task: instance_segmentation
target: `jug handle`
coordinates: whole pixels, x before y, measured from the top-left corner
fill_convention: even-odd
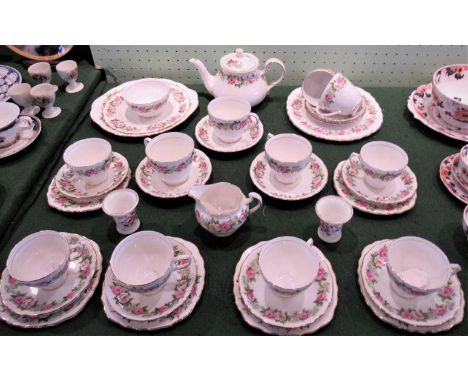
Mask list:
[[[251,214],[255,212],[261,207],[263,202],[262,198],[258,193],[254,192],[250,192],[249,194],[249,198],[247,198],[246,203],[249,204],[253,202],[254,200],[254,199],[258,201],[257,206],[256,204],[253,208],[249,208],[249,214]]]
[[[281,69],[281,73],[279,78],[277,80],[273,81],[269,84],[268,85],[268,91],[269,91],[275,86],[283,80],[286,72],[286,69],[284,63],[280,60],[276,58],[269,58],[265,63],[264,69],[262,73],[263,75],[269,70],[271,65],[275,64],[279,65]]]

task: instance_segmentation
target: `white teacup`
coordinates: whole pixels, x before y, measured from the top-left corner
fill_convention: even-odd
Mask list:
[[[310,286],[316,277],[319,267],[319,262],[317,254],[312,247],[314,242],[310,239],[306,242],[296,237],[284,236],[269,241],[262,249],[259,256],[259,268],[262,275],[265,280],[272,288],[281,293],[291,294],[299,292]]]
[[[307,74],[302,84],[302,93],[307,104],[316,109],[319,104],[321,95],[322,95],[325,89],[335,74],[335,72],[330,69],[316,69]]]
[[[39,107],[40,106],[46,109],[42,112],[42,116],[47,119],[51,119],[57,117],[61,112],[61,108],[54,105],[56,97],[56,93],[58,89],[58,86],[47,83],[42,83],[31,88],[30,93]]]
[[[462,224],[463,230],[468,242],[468,204],[463,211]]]
[[[116,224],[116,228],[119,233],[126,235],[133,233],[139,229],[140,221],[136,213],[136,208],[139,201],[139,195],[133,190],[126,188],[124,189],[115,190],[106,195],[102,204],[102,211],[109,216],[113,217]]]
[[[19,282],[27,286],[36,287],[47,289],[54,289],[58,287],[65,281],[66,273],[70,259],[70,250],[68,240],[61,233],[47,230],[38,232],[27,236],[14,246],[9,255],[7,261],[7,268],[10,275]]]
[[[27,83],[21,83],[13,86],[8,90],[8,94],[16,104],[24,107],[22,114],[35,115],[41,110],[38,106],[33,105],[34,100],[30,93],[31,85]]]
[[[47,62],[39,62],[32,65],[28,68],[28,72],[34,81],[39,84],[46,83],[50,83],[52,76],[52,72],[50,64]]]
[[[294,183],[305,168],[309,162],[312,154],[312,145],[308,140],[296,134],[280,134],[276,135],[268,134],[268,139],[265,145],[265,156],[268,163],[274,172],[275,177],[277,181],[287,184]]]
[[[76,142],[69,146],[65,151],[63,155],[63,159],[69,170],[65,175],[72,181],[81,181],[87,186],[95,186],[100,184],[107,180],[112,158],[112,148],[110,143],[104,139],[96,138],[87,138]]]
[[[465,186],[468,182],[468,144],[464,146],[463,146],[461,150],[460,151],[459,158],[459,162],[457,174],[461,179],[463,183],[462,185]]]
[[[419,237],[408,236],[393,240],[388,247],[387,258],[387,269],[390,277],[392,289],[402,297],[408,298],[427,295],[436,292],[446,286],[451,276],[461,270],[460,266],[456,264],[451,264],[442,250],[430,241]]]
[[[161,134],[153,139],[149,138],[144,138],[145,150],[146,156],[152,164],[163,182],[172,186],[184,183],[188,178],[190,174],[192,163],[192,158],[194,150],[194,142],[192,138],[184,133],[173,132]]]
[[[76,62],[72,60],[66,60],[57,64],[56,69],[58,74],[63,80],[69,82],[65,89],[67,93],[76,93],[82,90],[84,86],[83,83],[77,82],[78,76],[78,66]]]
[[[215,135],[222,141],[228,143],[232,143],[238,141],[247,127],[251,125],[255,125],[259,123],[259,119],[257,115],[251,112],[251,106],[249,102],[243,99],[231,97],[219,97],[212,100],[207,107],[210,123],[214,128]]]
[[[122,96],[129,107],[133,111],[141,117],[149,118],[150,117],[155,117],[162,113],[163,107],[167,101],[169,96],[170,87],[168,83],[159,79],[150,78],[148,79],[144,79],[126,87],[122,92]]]
[[[340,73],[336,73],[327,85],[322,94],[318,105],[316,111],[319,115],[326,116],[332,116],[336,115],[347,116],[354,116],[361,107],[363,101],[363,97],[358,88],[353,85],[349,79],[348,79]]]
[[[361,167],[366,175],[364,181],[371,187],[378,189],[382,189],[387,186],[404,171],[408,164],[408,156],[404,150],[398,146],[389,142],[383,141],[373,141],[362,146],[359,154],[352,153],[349,159],[353,164]]]
[[[142,231],[133,234],[127,237],[119,243],[112,253],[110,264],[111,269],[115,277],[120,284],[132,291],[139,293],[149,293],[153,292],[167,281],[172,272],[188,267],[192,260],[190,255],[174,256],[174,251],[172,245],[165,236],[157,232],[151,231]]]
[[[315,206],[316,215],[320,218],[320,223],[318,231],[318,235],[324,242],[331,243],[336,243],[342,238],[342,226],[352,218],[353,214],[353,208],[346,200],[341,197],[333,195],[329,195],[319,199]]]
[[[18,106],[9,102],[0,102],[0,148],[8,147],[15,142],[19,135],[22,135],[25,131],[34,127],[34,124],[30,117],[26,116],[20,116],[20,110]]]

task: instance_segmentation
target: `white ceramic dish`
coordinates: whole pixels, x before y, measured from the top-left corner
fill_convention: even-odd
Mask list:
[[[213,151],[225,153],[239,152],[250,148],[256,145],[262,138],[264,131],[263,125],[259,119],[257,124],[251,123],[243,132],[239,140],[233,143],[227,143],[220,140],[216,135],[214,131],[214,127],[210,124],[208,116],[204,116],[197,124],[195,130],[195,136],[199,144]]]
[[[107,124],[102,117],[102,111],[107,99],[114,91],[121,90],[127,86],[142,80],[130,81],[111,89],[106,93],[95,100],[92,105],[90,113],[91,118],[100,128],[109,133],[118,136],[130,137],[153,136],[172,129],[178,126],[188,119],[198,107],[199,102],[197,93],[184,85],[170,80],[163,79],[168,83],[177,87],[188,95],[190,104],[187,112],[182,119],[181,119],[176,123],[160,131],[146,132],[142,134],[138,134],[134,132],[128,132],[117,130]]]
[[[441,163],[439,170],[439,175],[442,182],[449,192],[459,200],[468,205],[468,191],[460,184],[459,184],[454,175],[455,168],[458,164],[459,158],[459,153],[457,153],[445,158]]]
[[[309,198],[320,192],[325,186],[328,180],[328,171],[325,165],[317,155],[312,154],[310,162],[302,172],[296,182],[288,185],[279,182],[273,177],[272,170],[268,164],[264,152],[262,152],[254,159],[250,167],[250,176],[252,181],[258,189],[267,195],[276,199],[287,200],[301,200]]]
[[[347,124],[341,124],[339,125],[323,122],[312,117],[305,107],[305,101],[300,88],[297,88],[289,94],[286,104],[287,113],[290,120],[295,127],[307,134],[320,139],[335,141],[353,141],[358,140],[373,134],[381,128],[383,121],[383,114],[381,109],[376,100],[367,92],[362,89],[360,91],[364,98],[364,103],[367,109],[361,119]]]
[[[22,77],[19,71],[12,67],[4,65],[0,65],[0,102],[6,101],[10,99],[10,96],[7,94],[9,89],[13,86],[22,82]]]
[[[155,197],[162,198],[176,198],[188,195],[190,189],[196,185],[205,184],[208,180],[211,174],[212,168],[211,163],[207,155],[195,148],[192,162],[191,171],[188,180],[182,184],[177,186],[170,186],[164,183],[156,173],[155,168],[147,158],[143,159],[138,166],[135,175],[136,181],[141,190],[146,193]]]
[[[13,155],[23,150],[32,144],[37,138],[41,132],[41,123],[40,119],[34,116],[27,116],[33,121],[34,125],[32,129],[30,129],[31,133],[23,136],[18,137],[15,142],[10,145],[6,147],[0,148],[0,159],[8,157]]]

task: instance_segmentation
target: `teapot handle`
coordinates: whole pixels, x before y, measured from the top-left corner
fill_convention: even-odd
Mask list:
[[[254,199],[258,201],[257,205],[256,205],[252,208],[249,209],[249,214],[251,214],[255,212],[261,207],[263,202],[262,199],[262,198],[258,193],[254,192],[250,192],[249,194],[249,198],[246,200],[247,204],[253,203]]]
[[[279,65],[281,69],[281,73],[280,77],[276,80],[271,82],[268,86],[268,91],[269,91],[275,86],[282,81],[286,72],[286,69],[284,63],[280,60],[276,58],[269,58],[265,63],[264,69],[262,74],[264,74],[269,70],[271,65],[275,64]]]

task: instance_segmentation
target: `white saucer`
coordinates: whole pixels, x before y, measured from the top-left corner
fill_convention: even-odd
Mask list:
[[[287,295],[281,294],[272,289],[266,282],[260,272],[258,261],[258,256],[263,246],[259,246],[256,250],[250,253],[244,261],[241,267],[239,277],[239,289],[243,301],[251,313],[266,324],[284,328],[299,328],[313,324],[317,321],[326,313],[333,296],[333,285],[331,271],[324,262],[320,260],[320,266],[317,277],[311,285],[302,292],[292,295]],[[314,247],[314,250],[318,253],[318,248]]]
[[[31,118],[34,123],[34,127],[31,130],[32,134],[28,136],[25,133],[24,137],[20,136],[15,142],[8,146],[0,149],[0,159],[3,158],[8,157],[17,153],[23,150],[34,142],[39,135],[41,131],[41,124],[40,119],[34,116],[20,114]]]
[[[214,129],[209,122],[209,117],[206,116],[200,120],[196,126],[195,131],[195,136],[198,142],[203,146],[213,151],[225,153],[242,151],[252,147],[258,143],[261,139],[264,131],[263,125],[258,118],[258,124],[252,125],[246,129],[238,141],[231,143],[224,142],[219,139],[214,132]]]
[[[102,183],[95,186],[89,186],[80,180],[73,181],[68,179],[65,174],[68,168],[67,165],[63,165],[58,171],[55,178],[57,187],[62,194],[70,198],[78,199],[85,198],[95,198],[106,194],[119,186],[124,180],[130,170],[127,159],[122,155],[116,152],[113,152],[109,169],[109,173],[106,180]]]
[[[342,178],[347,188],[359,197],[371,202],[378,203],[384,205],[399,203],[403,202],[411,198],[417,190],[417,180],[416,176],[408,166],[399,177],[390,182],[388,186],[380,190],[369,186],[365,180],[365,172],[360,166],[356,165],[349,160],[346,160],[341,169],[342,171]]]
[[[363,212],[376,215],[389,215],[400,214],[409,211],[415,206],[417,198],[417,192],[409,199],[403,202],[399,203],[383,205],[379,203],[370,202],[361,198],[348,189],[341,175],[341,169],[345,161],[341,161],[337,166],[334,172],[333,183],[338,195],[345,199],[355,208]]]
[[[252,181],[256,187],[266,194],[276,199],[287,200],[300,200],[309,198],[320,192],[325,186],[328,180],[328,172],[326,167],[320,158],[313,153],[310,162],[307,166],[301,173],[296,181],[291,184],[284,184],[277,181],[271,169],[266,160],[264,151],[254,159],[250,167],[250,176]]]
[[[211,163],[207,155],[198,149],[195,149],[192,161],[191,171],[188,179],[183,184],[175,186],[170,186],[162,181],[155,171],[154,167],[146,156],[139,164],[135,174],[136,182],[142,191],[157,198],[178,198],[188,195],[189,190],[194,186],[204,184],[207,182],[211,174],[212,168]]]
[[[101,298],[104,307],[104,311],[109,320],[123,327],[139,331],[151,331],[166,328],[172,326],[188,317],[193,311],[201,296],[204,287],[205,275],[204,261],[197,247],[192,243],[179,238],[168,237],[168,238],[179,242],[189,249],[193,257],[196,267],[197,274],[194,285],[186,301],[178,308],[171,313],[158,319],[150,321],[135,321],[124,318],[115,312],[111,307],[104,293],[102,293]]]
[[[111,308],[117,313],[125,318],[136,321],[145,321],[154,320],[169,315],[183,304],[187,300],[188,296],[194,285],[196,276],[196,265],[194,260],[188,267],[172,273],[167,281],[153,293],[147,294],[133,292],[120,285],[113,274],[110,266],[106,273],[103,285],[103,292]],[[173,239],[169,239],[174,249],[174,255],[186,255],[193,256],[188,248],[182,243]]]
[[[454,175],[454,169],[455,163],[459,162],[459,153],[456,153],[446,158],[441,162],[439,170],[439,175],[442,182],[449,192],[459,200],[468,205],[468,191],[459,183]]]
[[[304,335],[313,333],[330,323],[333,318],[338,301],[338,287],[335,275],[333,271],[330,272],[332,277],[332,284],[333,295],[327,310],[323,316],[312,324],[299,328],[283,328],[267,324],[252,314],[242,300],[240,293],[239,280],[240,270],[245,260],[250,254],[252,251],[256,251],[259,247],[263,246],[266,242],[261,242],[256,245],[248,248],[244,251],[236,267],[233,280],[233,292],[236,305],[240,312],[245,322],[249,325],[267,334],[280,335]],[[332,270],[331,264],[329,262],[319,249],[317,253],[328,269]]]
[[[364,257],[372,248],[387,241],[383,240],[368,245],[363,250],[359,262],[357,271],[358,275],[358,281],[360,289],[366,303],[376,316],[383,321],[397,328],[411,332],[415,332],[423,334],[426,333],[436,333],[449,330],[463,321],[465,301],[463,295],[463,290],[461,290],[461,304],[453,319],[439,326],[412,326],[393,318],[381,311],[372,298],[367,292],[364,286],[362,277],[361,277],[363,261]]]
[[[85,198],[77,199],[68,197],[62,194],[58,188],[54,177],[49,185],[47,192],[47,201],[49,206],[60,211],[64,212],[79,213],[98,210],[102,208],[102,202],[105,197],[105,195],[93,198]],[[129,170],[125,179],[116,189],[128,187],[131,177],[131,170]]]
[[[450,125],[441,118],[432,97],[432,84],[430,83],[419,86],[416,90],[412,92],[407,102],[407,107],[416,119],[422,122],[427,127],[448,137],[462,141],[468,142],[468,129],[463,129]]]
[[[295,127],[307,134],[321,139],[335,141],[351,141],[358,140],[373,134],[381,128],[383,121],[383,114],[381,109],[377,102],[369,93],[362,89],[359,89],[363,96],[366,109],[363,117],[353,122],[339,125],[323,122],[314,118],[310,114],[305,107],[305,100],[302,94],[301,88],[295,88],[288,97],[286,106],[288,117]]]
[[[72,302],[64,306],[63,308],[48,314],[35,317],[29,317],[15,314],[9,311],[2,303],[0,298],[0,319],[11,325],[27,329],[39,329],[57,325],[74,317],[81,312],[93,295],[98,285],[102,269],[102,256],[98,245],[94,242],[89,240],[96,256],[96,270],[90,282],[86,288],[78,298]]]

